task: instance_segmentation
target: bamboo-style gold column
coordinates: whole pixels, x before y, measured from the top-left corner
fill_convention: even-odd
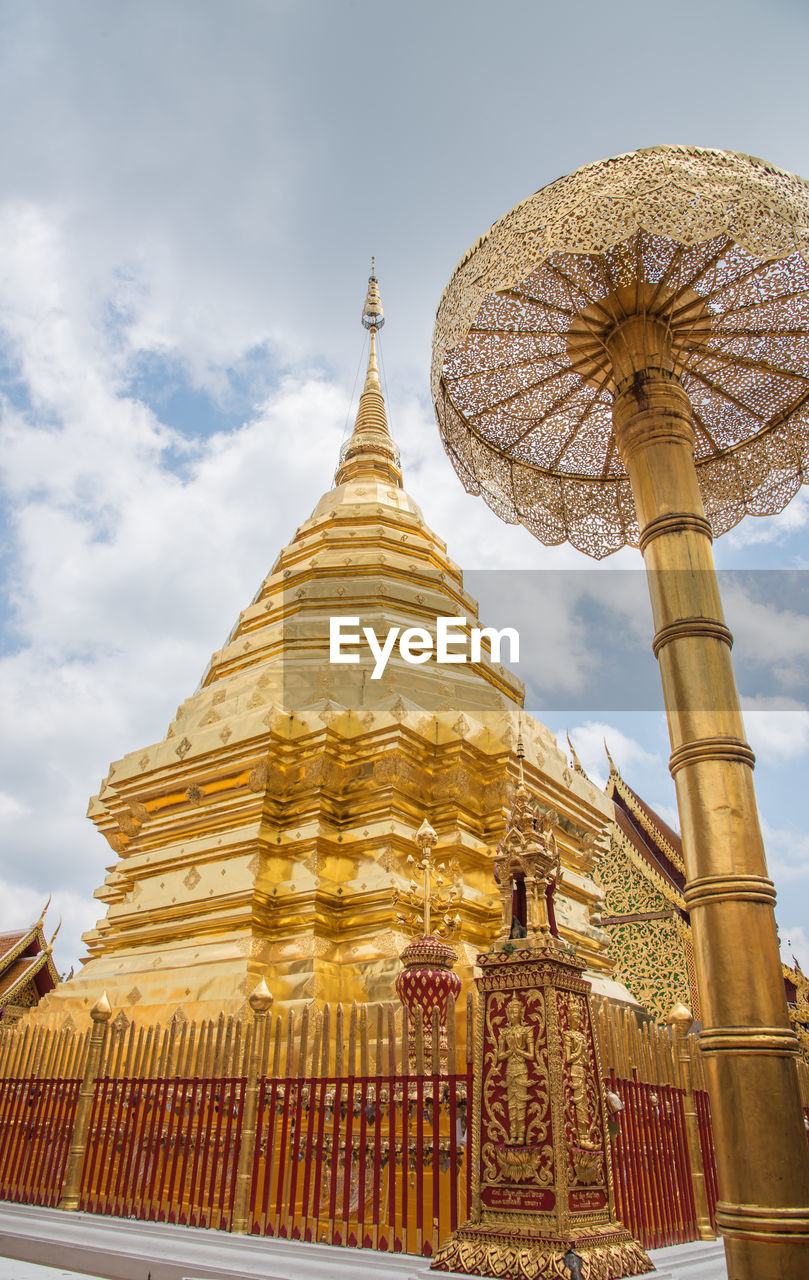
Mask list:
[[[274,1000],[263,977],[250,996],[249,1001],[254,1015],[247,1055],[247,1076],[244,1098],[244,1108],[238,1156],[233,1217],[231,1231],[243,1235],[248,1229],[249,1203],[252,1167],[255,1152],[257,1111],[262,1067],[266,1059],[267,1045],[267,1014]]]
[[[107,1027],[112,1011],[105,991],[91,1009],[92,1027],[83,1077],[79,1093],[61,1198],[58,1207],[63,1210],[74,1211],[78,1209],[82,1170],[87,1144],[95,1090],[95,1082],[98,1075],[106,1036]]]
[[[659,661],[672,749],[670,768],[676,785],[687,874],[686,900],[692,922],[705,1028],[700,1039],[709,1075],[720,1191],[716,1228],[725,1236],[730,1280],[774,1280],[809,1274],[809,1162],[795,1059],[797,1043],[788,1020],[774,916],[775,891],[767,871],[752,779],[753,753],[746,743],[730,656],[732,637],[723,620],[711,550],[711,529],[704,513],[694,462],[694,431],[689,401],[675,371],[667,329],[653,318],[636,314],[616,326],[607,340],[616,392],[612,419],[617,443],[632,486],[656,629],[654,649]]]
[[[697,1227],[699,1238],[705,1240],[715,1240],[715,1234],[711,1226],[706,1192],[704,1168],[693,1082],[693,1068],[688,1035],[693,1019],[691,1011],[681,1003],[676,1003],[669,1013],[666,1020],[673,1030],[675,1048],[684,1096],[684,1114],[691,1181],[694,1195]]]

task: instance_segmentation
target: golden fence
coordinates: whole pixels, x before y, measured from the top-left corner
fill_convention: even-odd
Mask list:
[[[603,1073],[625,1080],[634,1080],[653,1085],[670,1085],[680,1088],[685,1087],[680,1059],[675,1049],[675,1042],[669,1027],[654,1023],[649,1017],[638,1013],[630,1006],[602,1002],[594,1011],[594,1020],[600,1048]],[[699,1050],[697,1037],[691,1033],[688,1037],[689,1056],[693,1065],[693,1088],[706,1090],[702,1056]]]
[[[274,1016],[261,1009],[245,1018],[196,1023],[174,1020],[168,1028],[97,1020],[87,1033],[25,1027],[0,1030],[0,1198],[100,1213],[431,1256],[447,1234],[466,1218],[469,1181],[468,1115],[473,1083],[471,1040],[475,1008],[472,994],[457,1010],[451,1007],[446,1036],[416,1020],[412,1027],[401,1005],[307,1008]],[[655,1025],[630,1009],[603,1003],[593,1012],[605,1083],[622,1101],[612,1152],[618,1214],[647,1248],[709,1235],[716,1197],[710,1110],[696,1038]]]

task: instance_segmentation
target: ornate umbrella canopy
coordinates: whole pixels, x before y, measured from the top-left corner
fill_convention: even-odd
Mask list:
[[[524,525],[545,544],[570,543],[598,558],[639,540],[633,498],[612,428],[613,387],[604,338],[628,315],[639,312],[663,322],[670,334],[678,373],[692,405],[696,435],[695,460],[705,509],[715,533],[726,532],[746,514],[772,514],[782,509],[809,475],[809,183],[749,155],[666,145],[626,154],[581,169],[541,189],[499,220],[462,258],[441,298],[435,326],[432,375],[433,398],[445,449],[468,491],[481,494],[500,518]]]

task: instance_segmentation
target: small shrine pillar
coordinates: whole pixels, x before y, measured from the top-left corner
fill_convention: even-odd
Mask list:
[[[561,1279],[583,1266],[583,1274],[608,1280],[654,1271],[645,1250],[616,1219],[601,1067],[590,1007],[590,984],[583,976],[585,965],[552,926],[552,900],[560,865],[551,821],[525,789],[519,748],[520,780],[496,864],[503,906],[503,929],[492,950],[479,956],[472,1129],[470,1219],[443,1243],[432,1264],[433,1269],[515,1280]],[[525,882],[524,898],[513,891],[520,878]],[[517,919],[513,912],[524,901],[525,919]]]
[[[459,917],[452,912],[457,898],[457,868],[454,863],[437,862],[434,852],[438,839],[437,834],[425,819],[415,837],[421,856],[407,858],[413,872],[408,890],[394,890],[394,903],[400,907],[396,917],[403,928],[416,935],[400,954],[403,968],[396,981],[396,991],[408,1013],[408,1054],[411,1070],[415,1067],[415,1023],[421,1017],[425,1063],[446,1065],[447,1049],[446,1026],[450,996],[455,1001],[461,990],[461,980],[452,970],[458,956],[447,940],[458,929]],[[433,1044],[434,1013],[437,1013],[438,1035],[437,1054]]]

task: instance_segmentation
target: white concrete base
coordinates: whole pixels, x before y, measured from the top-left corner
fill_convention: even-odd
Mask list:
[[[430,1272],[428,1258],[258,1237],[240,1237],[217,1231],[0,1203],[0,1280],[154,1280],[356,1280],[366,1272],[370,1280],[436,1280],[440,1273]],[[654,1280],[727,1280],[722,1242],[696,1243],[654,1251],[650,1255],[657,1269]]]

